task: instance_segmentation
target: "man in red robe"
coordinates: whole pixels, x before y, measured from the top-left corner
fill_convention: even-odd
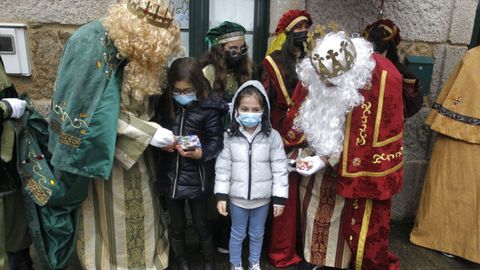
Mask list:
[[[342,32],[328,34],[325,38],[319,40],[309,59],[304,60],[299,67],[299,76],[308,86],[309,94],[299,114],[297,125],[304,131],[309,144],[315,148],[317,156],[321,157],[321,166],[312,164],[316,170],[331,162],[331,157],[340,156],[337,169],[339,174],[337,186],[339,195],[345,198],[342,220],[344,237],[352,253],[351,265],[356,269],[399,269],[399,259],[388,251],[388,241],[390,226],[391,197],[401,189],[403,177],[403,121],[402,76],[389,60],[373,51],[372,45],[361,38],[349,38]]]
[[[402,79],[400,74],[390,61],[377,54],[373,54],[376,64],[372,79],[371,86],[360,90],[365,99],[363,105],[356,108],[348,115],[343,155],[340,164],[340,174],[338,192],[347,199],[345,209],[352,220],[344,230],[353,253],[355,269],[400,269],[398,258],[388,251],[388,245],[390,226],[391,197],[400,190],[403,180],[403,126]]]

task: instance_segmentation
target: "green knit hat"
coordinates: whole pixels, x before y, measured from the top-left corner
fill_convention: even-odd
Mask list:
[[[230,22],[225,20],[223,23],[216,27],[209,30],[207,33],[205,40],[209,43],[211,47],[216,46],[216,45],[238,40],[245,40],[245,35],[246,31],[244,27],[236,23]]]

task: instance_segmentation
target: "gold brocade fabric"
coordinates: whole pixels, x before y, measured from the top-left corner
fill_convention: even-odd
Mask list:
[[[167,234],[166,216],[159,204],[158,196],[153,192],[153,168],[151,164],[151,159],[144,155],[135,164],[130,170],[125,170],[118,162],[114,161],[111,179],[107,181],[95,180],[90,183],[89,194],[82,206],[77,243],[77,253],[83,269],[96,269],[123,270],[127,269],[144,270],[162,270],[168,268],[168,252],[169,248]]]
[[[477,160],[480,155],[480,145],[469,143],[439,134],[436,138],[430,163],[420,200],[416,221],[410,239],[414,244],[455,255],[480,264],[480,167]]]
[[[226,83],[224,91],[224,98],[227,102],[231,102],[231,101],[239,86],[236,80],[235,74],[232,72],[228,72],[226,78]],[[202,70],[205,77],[210,83],[210,87],[211,85],[212,89],[215,81],[215,67],[211,64],[209,64]]]
[[[480,124],[470,124],[473,123],[480,123],[480,54],[480,46],[468,51],[452,73],[438,97],[433,109],[426,120],[426,124],[430,125],[432,130],[457,139],[472,143],[480,144]]]

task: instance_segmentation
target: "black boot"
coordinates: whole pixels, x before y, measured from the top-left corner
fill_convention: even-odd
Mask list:
[[[207,270],[215,270],[215,256],[216,252],[215,251],[215,247],[213,239],[213,237],[210,237],[209,239],[205,241],[201,241],[202,249],[203,249],[204,263],[204,269]]]
[[[179,240],[172,238],[170,238],[170,244],[174,252],[175,260],[177,265],[177,269],[180,270],[189,270],[191,269],[185,256],[185,240]]]

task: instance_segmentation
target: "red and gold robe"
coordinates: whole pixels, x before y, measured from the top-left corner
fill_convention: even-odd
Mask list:
[[[273,128],[277,130],[282,137],[287,155],[291,158],[296,158],[297,149],[303,145],[305,138],[303,134],[293,129],[293,122],[307,94],[300,81],[298,81],[293,89],[288,89],[286,83],[286,79],[283,73],[283,66],[278,52],[275,52],[265,58],[263,62],[263,67],[265,71],[262,77],[262,82],[270,97],[271,111],[271,120]],[[286,202],[284,212],[282,216],[274,218],[271,227],[271,236],[268,251],[268,255],[271,263],[276,267],[283,268],[298,263],[303,259],[296,253],[297,234],[298,185],[301,179],[300,174],[293,172],[289,174],[289,196]]]
[[[388,243],[391,197],[401,189],[403,177],[403,125],[404,121],[402,95],[402,76],[389,60],[378,54],[373,54],[376,64],[370,84],[360,91],[364,98],[364,103],[348,114],[345,133],[344,148],[339,166],[340,172],[338,187],[339,194],[346,198],[345,209],[347,220],[344,232],[347,240],[353,253],[355,269],[399,269],[398,258],[388,252]]]

